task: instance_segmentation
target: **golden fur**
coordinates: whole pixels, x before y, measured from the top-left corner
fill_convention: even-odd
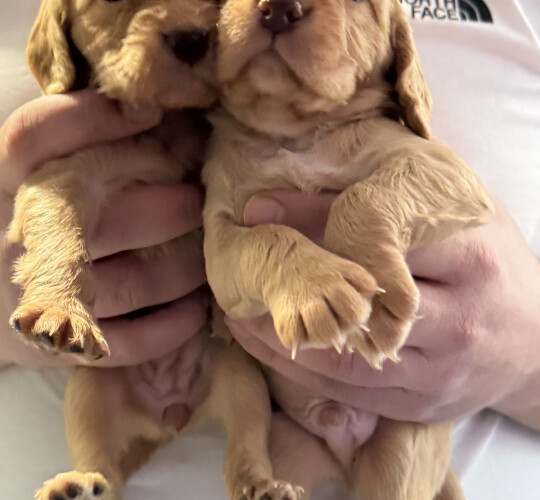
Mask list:
[[[430,95],[423,77],[409,25],[397,0],[299,0],[305,14],[284,32],[274,33],[261,24],[261,13],[251,0],[229,0],[223,7],[219,24],[217,65],[223,109],[212,116],[214,130],[202,176],[208,192],[204,216],[204,245],[208,279],[219,305],[232,318],[247,318],[270,312],[280,341],[295,354],[302,346],[359,351],[371,365],[379,369],[387,358],[396,361],[416,316],[419,294],[405,261],[406,251],[444,239],[455,231],[481,223],[491,204],[474,174],[454,152],[429,140]],[[358,451],[350,470],[354,488],[365,499],[431,500],[437,498],[462,498],[457,482],[449,469],[450,423],[433,427],[380,420],[374,437]],[[308,192],[333,191],[341,193],[331,207],[323,249],[291,228],[272,224],[249,228],[243,225],[243,208],[252,195],[274,188],[293,188]],[[284,409],[292,401],[279,400]]]
[[[179,181],[199,165],[206,139],[207,132],[196,112],[169,112],[161,126],[140,138],[141,151],[128,161],[119,159],[124,150],[124,141],[108,144],[45,164],[20,187],[15,200],[14,215],[8,234],[9,240],[22,242],[26,252],[15,265],[15,280],[24,292],[10,322],[29,340],[65,352],[78,352],[90,359],[108,354],[108,347],[92,315],[95,292],[85,240],[92,233],[101,209],[115,193],[133,182],[159,183]],[[100,0],[45,0],[42,4],[28,44],[28,61],[33,72],[46,93],[65,92],[77,85],[95,85],[108,96],[137,107],[152,104],[167,109],[206,108],[216,99],[214,61],[214,27],[218,14],[216,5],[208,0],[180,1],[107,2]],[[174,45],[184,34],[199,33],[207,34],[208,51],[194,64],[188,64],[175,56]],[[149,147],[164,153],[160,162],[144,159]],[[186,244],[180,240],[169,245]]]
[[[24,293],[11,321],[28,339],[53,351],[80,353],[91,360],[109,352],[91,313],[95,292],[85,237],[91,234],[101,207],[122,188],[135,181],[152,183],[178,181],[199,165],[207,127],[200,125],[201,117],[180,108],[209,106],[216,97],[213,82],[214,55],[211,36],[206,54],[197,54],[201,46],[183,48],[184,35],[212,33],[218,14],[217,4],[209,0],[147,0],[135,2],[107,2],[100,0],[44,0],[28,45],[28,62],[46,93],[65,92],[79,85],[95,85],[109,96],[136,106],[149,104],[181,110],[167,113],[163,123],[148,134],[143,134],[136,140],[145,146],[129,162],[123,157],[116,169],[107,168],[122,154],[124,141],[97,147],[47,164],[27,179],[17,194],[9,238],[24,243],[25,253],[16,264],[16,279]],[[76,367],[67,385],[64,404],[67,441],[75,470],[57,475],[35,493],[38,500],[63,498],[120,500],[126,479],[159,445],[209,419],[218,418],[226,428],[228,439],[224,471],[228,494],[234,500],[264,498],[296,500],[302,496],[302,489],[274,478],[266,444],[271,415],[269,394],[259,366],[237,346],[230,346],[220,338],[211,339],[206,327],[178,350],[140,366],[111,369]],[[172,366],[189,372],[179,379],[182,404],[166,408],[162,416],[155,414],[135,386],[142,384],[152,396],[154,378]],[[201,244],[201,233],[193,233],[162,246],[178,245],[185,249]],[[144,153],[149,146],[162,152],[161,163],[147,160]],[[225,325],[217,318],[214,334]]]

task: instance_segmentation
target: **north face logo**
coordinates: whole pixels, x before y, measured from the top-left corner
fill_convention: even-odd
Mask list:
[[[465,21],[493,23],[491,13],[484,0],[399,0],[401,4],[410,9],[412,19],[427,19],[457,21]]]

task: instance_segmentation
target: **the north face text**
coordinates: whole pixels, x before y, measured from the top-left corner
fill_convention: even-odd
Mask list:
[[[412,19],[425,19],[453,21],[467,21],[492,23],[493,21],[490,11],[486,4],[483,0],[399,0],[408,10],[410,7],[410,14]]]

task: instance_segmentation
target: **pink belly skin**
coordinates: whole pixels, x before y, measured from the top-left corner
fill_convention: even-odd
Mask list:
[[[304,387],[284,377],[273,370],[267,369],[266,373],[272,395],[284,411],[306,429],[324,439],[332,452],[345,468],[349,468],[354,457],[355,451],[369,439],[375,430],[378,420],[377,415],[337,402],[325,397],[321,397],[311,392]]]
[[[209,352],[209,344],[213,341],[205,334],[198,334],[179,348],[166,354],[159,358],[139,365],[125,368],[123,374],[137,405],[148,411],[158,421],[165,425],[172,426],[180,430],[188,423],[194,411],[202,402],[208,393],[210,381],[210,375],[205,367]]]

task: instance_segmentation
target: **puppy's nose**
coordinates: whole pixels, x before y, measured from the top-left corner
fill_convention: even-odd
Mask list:
[[[205,31],[196,29],[187,31],[177,30],[163,35],[166,42],[179,60],[192,66],[202,59],[203,59],[207,52],[209,47],[209,33]]]
[[[303,6],[300,0],[258,0],[258,8],[262,16],[261,23],[265,28],[275,33],[282,33],[293,29],[304,15],[304,11]]]

